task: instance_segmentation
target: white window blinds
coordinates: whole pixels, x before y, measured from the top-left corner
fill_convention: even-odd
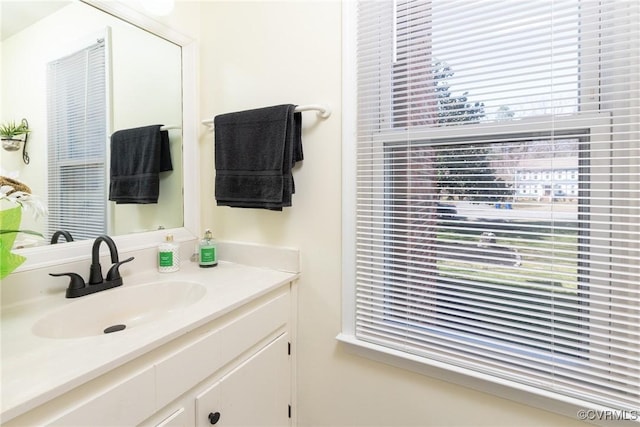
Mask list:
[[[105,41],[101,39],[97,43],[73,54],[49,63],[47,72],[48,158],[48,203],[49,211],[48,238],[57,230],[66,230],[77,240],[93,238],[105,233],[107,229],[106,212],[106,155],[107,133],[106,64]]]
[[[347,319],[355,339],[416,357],[474,371],[559,400],[570,399],[623,411],[640,411],[640,5],[636,2],[596,1],[398,1],[359,2],[357,16],[357,117],[354,305]]]

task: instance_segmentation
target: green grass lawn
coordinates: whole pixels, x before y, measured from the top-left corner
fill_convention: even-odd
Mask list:
[[[554,224],[556,228],[552,228],[550,224],[538,223],[515,224],[509,223],[509,229],[495,232],[497,244],[511,248],[516,248],[521,257],[521,265],[517,267],[499,265],[489,261],[484,262],[444,259],[438,260],[438,268],[442,275],[449,277],[477,281],[482,283],[507,284],[529,288],[553,287],[554,292],[563,290],[570,292],[578,288],[578,227],[574,224]],[[437,238],[440,243],[466,243],[473,246],[479,241],[480,231],[469,231],[462,229],[451,229],[439,234]]]

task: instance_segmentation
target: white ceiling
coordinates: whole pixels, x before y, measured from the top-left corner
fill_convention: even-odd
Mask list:
[[[46,1],[16,0],[0,0],[0,41],[11,36],[70,3],[70,0],[65,1],[51,0]]]

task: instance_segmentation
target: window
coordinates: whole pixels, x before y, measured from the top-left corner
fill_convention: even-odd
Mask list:
[[[437,366],[563,402],[638,413],[640,397],[640,209],[640,108],[639,5],[627,1],[485,2],[397,0],[393,2],[362,2],[357,5],[354,49],[357,59],[353,73],[356,86],[354,142],[345,138],[345,159],[353,161],[352,180],[345,178],[345,218],[347,225],[344,323],[341,340],[421,364]]]
[[[96,43],[73,54],[49,63],[47,73],[48,173],[48,195],[49,217],[47,234],[49,238],[58,230],[66,230],[77,240],[94,238],[107,232],[106,209],[106,160],[107,126],[106,59],[105,40],[101,39]]]

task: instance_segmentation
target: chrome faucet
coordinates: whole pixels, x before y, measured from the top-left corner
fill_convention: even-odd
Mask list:
[[[86,284],[84,280],[78,273],[50,273],[50,275],[55,277],[64,276],[70,276],[70,281],[66,293],[66,298],[75,298],[123,285],[123,281],[118,268],[123,264],[132,261],[134,256],[119,262],[118,251],[115,243],[108,235],[101,235],[96,238],[93,244],[92,251],[92,263],[90,269],[89,281]],[[112,265],[104,279],[99,259],[99,253],[100,247],[103,242],[109,247]]]

